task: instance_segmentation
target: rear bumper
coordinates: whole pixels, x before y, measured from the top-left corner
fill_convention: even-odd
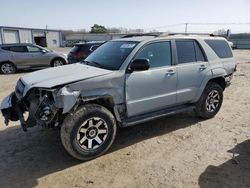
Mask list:
[[[233,77],[233,74],[231,74],[224,77],[225,78],[226,86],[227,87],[229,87],[231,85],[231,81]]]

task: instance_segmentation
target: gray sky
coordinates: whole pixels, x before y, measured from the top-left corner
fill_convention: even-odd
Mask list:
[[[89,30],[92,25],[96,23],[109,27],[124,27],[133,29],[138,28],[146,29],[148,31],[155,28],[160,31],[165,31],[184,32],[184,25],[180,25],[169,27],[160,27],[183,23],[250,23],[250,0],[162,0],[78,0],[9,0],[0,0],[0,25],[11,26],[45,28],[47,24],[50,29],[85,29]],[[210,32],[222,28],[226,29],[231,28],[233,32],[250,32],[250,24],[242,24],[238,25],[232,24],[227,25],[189,25],[188,32]]]

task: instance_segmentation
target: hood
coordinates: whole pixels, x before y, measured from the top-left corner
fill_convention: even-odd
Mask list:
[[[113,72],[114,71],[107,70],[78,63],[74,64],[68,65],[66,65],[58,67],[50,68],[30,73],[21,77],[22,82],[26,85],[25,86],[26,93],[29,89],[34,87],[51,88],[58,85],[63,85],[74,82],[91,78],[108,74]]]

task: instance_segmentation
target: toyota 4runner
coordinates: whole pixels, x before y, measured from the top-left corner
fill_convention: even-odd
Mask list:
[[[214,117],[222,105],[224,89],[229,85],[236,67],[231,48],[225,39],[217,37],[174,35],[176,36],[144,36],[118,39],[107,42],[97,49],[81,63],[52,68],[31,73],[21,77],[18,81],[14,92],[5,98],[1,104],[1,109],[7,125],[9,121],[19,121],[24,131],[35,125],[40,125],[46,127],[60,127],[61,140],[63,145],[70,155],[80,160],[89,160],[101,155],[109,149],[116,136],[117,126],[125,127],[144,122],[168,115],[192,109],[201,117],[206,119]],[[24,116],[24,112],[28,112],[28,117]]]

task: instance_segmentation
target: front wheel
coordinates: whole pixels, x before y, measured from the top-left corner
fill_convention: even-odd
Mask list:
[[[58,59],[53,60],[51,64],[53,66],[51,67],[56,67],[61,66],[65,64],[65,61],[61,59],[58,58]]]
[[[204,90],[202,95],[199,100],[196,104],[196,108],[195,110],[198,116],[203,117],[201,118],[208,119],[213,117],[217,114],[221,107],[223,100],[223,91],[222,87],[218,84],[213,82],[209,83],[208,84]]]
[[[99,156],[105,153],[109,149],[113,142],[115,138],[117,127],[115,119],[112,113],[108,110],[102,106],[95,104],[87,104],[78,108],[75,113],[68,115],[65,119],[62,125],[61,130],[61,140],[64,147],[70,155],[77,159],[85,161],[90,160]]]

